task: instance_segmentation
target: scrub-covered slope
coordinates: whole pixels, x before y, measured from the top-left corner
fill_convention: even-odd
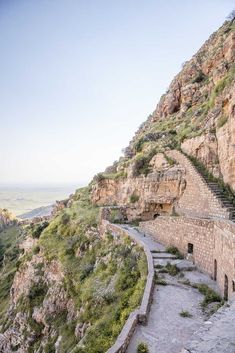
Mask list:
[[[17,264],[18,270],[15,276],[11,290],[10,305],[4,319],[0,341],[0,351],[7,352],[70,352],[103,353],[112,345],[131,311],[139,305],[142,297],[147,271],[145,256],[142,250],[132,243],[128,238],[114,239],[110,234],[106,234],[105,238],[101,238],[97,228],[98,208],[91,205],[89,198],[89,189],[85,188],[77,191],[67,207],[60,211],[48,225],[47,221],[30,226],[24,231],[28,234],[21,246],[24,251]]]

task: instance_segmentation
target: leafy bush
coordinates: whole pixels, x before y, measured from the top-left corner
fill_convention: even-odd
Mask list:
[[[176,256],[177,258],[182,259],[183,259],[183,256],[180,252],[177,247],[172,246],[168,246],[166,249],[166,253],[167,252],[171,254]]]
[[[137,353],[147,353],[149,352],[148,345],[146,343],[142,342],[140,344],[139,342],[137,349]]]
[[[144,142],[144,139],[142,138],[140,138],[136,143],[134,147],[135,149],[135,151],[136,153],[141,152]]]
[[[94,176],[93,181],[98,183],[105,179],[105,178],[103,173],[99,173]]]
[[[32,227],[32,232],[31,230],[32,234],[31,232],[33,238],[39,238],[44,229],[48,226],[49,223],[47,221],[43,221],[45,222],[38,223],[35,225],[30,226]]]
[[[40,306],[42,303],[47,292],[47,288],[48,289],[45,283],[41,281],[37,283],[35,283],[32,285],[28,294],[28,297],[31,304],[31,306]]]
[[[189,311],[184,310],[182,311],[181,311],[179,315],[184,318],[192,318],[193,315],[188,312]]]
[[[206,78],[206,77],[202,71],[199,71],[197,75],[192,79],[192,83],[199,83],[205,80]]]
[[[133,176],[136,177],[142,174],[145,176],[146,176],[150,173],[152,169],[149,163],[150,163],[151,160],[156,153],[156,149],[152,149],[148,154],[138,154],[135,159],[135,162],[133,168]]]
[[[35,245],[32,249],[33,254],[38,254],[40,251],[40,246],[39,245]]]
[[[135,203],[138,202],[139,198],[139,196],[133,193],[130,197],[130,201],[131,203]]]
[[[165,268],[166,268],[167,272],[172,276],[176,276],[180,271],[178,267],[174,264],[172,264],[168,262]]]
[[[205,284],[196,284],[195,286],[199,291],[199,292],[205,296],[203,301],[202,303],[202,307],[205,307],[209,305],[210,303],[215,302],[221,302],[222,300],[219,294],[217,293],[212,289]]]

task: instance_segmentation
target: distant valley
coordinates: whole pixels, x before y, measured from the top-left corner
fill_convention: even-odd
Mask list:
[[[52,204],[57,200],[61,200],[68,197],[72,193],[74,192],[75,188],[72,184],[71,186],[55,187],[46,186],[46,187],[37,186],[33,187],[22,187],[0,186],[0,208],[6,208],[10,211],[15,215],[18,216],[22,215],[22,218],[31,218],[37,216],[41,216],[46,215],[50,212]]]

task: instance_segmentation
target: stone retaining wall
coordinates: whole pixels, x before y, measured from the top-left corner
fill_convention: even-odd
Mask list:
[[[113,234],[120,236],[126,236],[130,237],[139,245],[144,249],[146,255],[148,267],[148,272],[147,279],[143,296],[142,301],[140,308],[131,313],[115,343],[106,353],[123,353],[125,352],[136,327],[139,323],[143,324],[147,324],[147,318],[150,308],[152,297],[154,285],[154,273],[153,260],[152,255],[149,248],[140,240],[135,238],[131,233],[124,229],[120,226],[112,224],[108,220],[103,220],[101,227],[104,232],[110,232]]]
[[[178,213],[182,215],[195,217],[216,217],[220,218],[229,219],[230,217],[230,211],[223,206],[220,201],[213,193],[208,186],[206,182],[202,176],[198,172],[194,166],[191,162],[185,155],[180,152],[176,150],[166,152],[168,156],[173,159],[186,169],[186,187],[183,194],[179,200],[177,205],[175,208]]]
[[[228,296],[231,296],[235,289],[235,234],[235,225],[233,222],[222,220],[192,218],[188,217],[177,217],[161,216],[153,221],[142,222],[140,226],[141,230],[154,236],[156,240],[166,245],[172,245],[177,247],[184,255],[188,255],[188,243],[193,244],[193,260],[197,266],[208,273],[213,279],[215,276],[222,295],[224,294],[225,280],[225,274],[228,279]]]

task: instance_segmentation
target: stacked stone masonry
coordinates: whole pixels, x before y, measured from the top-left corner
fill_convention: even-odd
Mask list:
[[[158,241],[164,244],[176,246],[186,257],[189,250],[189,244],[193,244],[193,253],[190,255],[197,266],[206,272],[217,281],[222,295],[231,297],[235,290],[235,225],[233,222],[220,219],[204,219],[185,217],[173,217],[161,216],[153,221],[142,222],[140,226],[142,231],[150,234]]]
[[[208,217],[216,217],[226,219],[230,219],[231,217],[230,210],[222,205],[221,201],[219,200],[208,186],[206,182],[202,176],[201,176],[188,158],[180,152],[176,150],[167,151],[167,155],[178,163],[185,168],[186,172],[186,187],[183,194],[179,200],[175,208],[178,213],[182,215],[189,216],[193,216],[205,218]]]

